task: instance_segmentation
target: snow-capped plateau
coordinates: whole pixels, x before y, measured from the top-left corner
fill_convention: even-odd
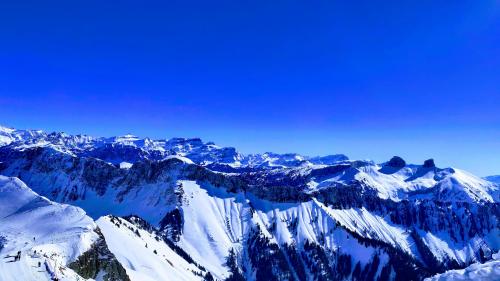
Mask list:
[[[0,223],[0,234],[4,248],[0,252],[4,256],[19,251],[34,251],[32,236],[51,237],[53,231],[68,237],[77,232],[79,239],[44,240],[36,237],[36,243],[52,243],[51,247],[59,249],[57,263],[65,266],[68,280],[90,279],[113,280],[419,280],[455,270],[468,272],[468,266],[492,263],[495,268],[494,253],[500,250],[499,185],[457,168],[439,168],[431,158],[420,164],[410,164],[396,156],[384,163],[361,160],[351,160],[340,154],[322,157],[270,153],[245,155],[232,148],[226,148],[198,139],[177,138],[166,140],[156,140],[128,135],[106,138],[1,128],[0,133],[0,173],[5,186],[13,185],[23,187],[2,192],[5,204],[0,204]],[[40,199],[53,209],[68,208],[71,212],[51,212],[46,216],[56,218],[60,228],[47,228],[48,234],[43,234],[31,221],[44,213],[38,203]],[[96,252],[105,257],[99,270],[86,266]],[[18,272],[9,268],[10,277]],[[18,237],[17,232],[27,233]]]

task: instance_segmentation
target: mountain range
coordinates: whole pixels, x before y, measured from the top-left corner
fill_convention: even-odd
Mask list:
[[[431,158],[420,164],[410,164],[397,155],[383,163],[364,160],[353,160],[342,154],[312,157],[292,153],[286,154],[269,153],[245,155],[230,147],[220,147],[211,142],[181,138],[158,140],[127,135],[107,138],[0,127],[0,256],[0,280],[119,280],[420,280],[461,275],[466,281],[477,268],[483,268],[483,280],[495,280],[499,275],[497,258],[500,247],[500,187],[495,178],[481,178],[457,168],[439,168]]]

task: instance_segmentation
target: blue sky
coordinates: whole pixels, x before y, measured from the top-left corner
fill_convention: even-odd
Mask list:
[[[456,166],[481,175],[500,174],[500,5],[498,1],[186,1],[179,1],[66,1],[14,1],[0,5],[0,123],[19,128],[35,128],[105,136],[128,133],[152,137],[197,136],[225,145],[235,146],[244,152],[297,152],[310,155],[344,153],[353,158],[385,160],[396,154],[415,164],[433,156],[439,166]]]

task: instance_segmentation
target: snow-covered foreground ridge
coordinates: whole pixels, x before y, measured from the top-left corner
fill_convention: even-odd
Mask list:
[[[0,280],[55,280],[125,280],[200,280],[207,274],[206,270],[201,269],[185,260],[160,239],[146,231],[122,219],[106,216],[95,222],[80,208],[64,204],[55,203],[35,193],[17,178],[0,176],[0,251],[2,258],[0,265]],[[149,248],[144,246],[149,244]]]
[[[78,257],[91,248],[94,243],[99,240],[99,236],[96,232],[96,225],[92,219],[86,215],[82,209],[68,205],[55,203],[48,200],[36,194],[17,178],[11,178],[0,176],[0,246],[2,258],[0,265],[0,280],[52,280],[55,276],[62,280],[77,280],[79,276],[68,265]]]
[[[293,154],[242,155],[233,148],[224,148],[196,139],[151,140],[130,136],[103,138],[0,128],[0,174],[19,178],[37,193],[53,201],[75,206],[92,226],[89,233],[95,236],[84,245],[78,244],[71,255],[61,252],[60,264],[73,264],[75,277],[105,279],[105,269],[100,272],[85,267],[93,253],[106,253],[108,264],[119,265],[120,270],[111,271],[107,278],[139,280],[419,280],[452,269],[461,269],[473,263],[488,262],[500,248],[499,217],[499,185],[455,168],[438,168],[431,159],[420,165],[408,164],[397,156],[385,163],[377,164],[370,161],[348,160],[346,156],[309,157]],[[20,245],[28,241],[0,233],[8,245]],[[59,220],[64,227],[73,230],[76,222],[70,218]],[[35,227],[30,224],[19,224],[29,233]]]

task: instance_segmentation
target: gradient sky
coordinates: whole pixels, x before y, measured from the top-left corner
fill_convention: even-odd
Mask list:
[[[433,156],[437,165],[463,168],[482,176],[500,173],[500,2],[495,0],[471,1],[259,1],[183,1],[32,1],[1,1],[0,11],[0,124],[20,128],[33,128],[108,136],[127,133],[158,138],[198,136],[225,146],[234,146],[243,152],[297,152],[309,155],[343,153],[352,158],[384,161],[396,154],[415,164]]]

